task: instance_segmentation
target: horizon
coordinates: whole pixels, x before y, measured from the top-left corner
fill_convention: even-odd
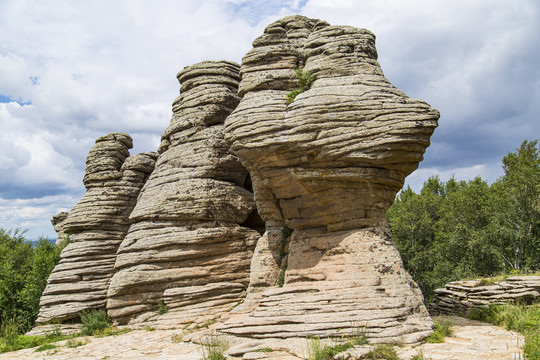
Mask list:
[[[423,100],[441,112],[441,118],[419,168],[407,177],[405,185],[418,192],[428,177],[438,175],[443,182],[454,176],[458,180],[471,180],[478,176],[490,184],[503,175],[501,157],[516,150],[525,139],[534,140],[540,138],[540,4],[532,0],[504,1],[481,0],[473,3],[461,0],[450,3],[423,1],[388,1],[312,0],[271,2],[235,0],[141,2],[107,1],[79,4],[42,1],[39,5],[12,0],[0,3],[0,123],[2,127],[0,146],[0,226],[6,229],[28,229],[28,239],[57,238],[49,219],[58,212],[70,210],[85,192],[82,182],[86,157],[96,138],[116,131],[128,133],[134,140],[133,154],[157,149],[161,135],[172,117],[171,104],[178,94],[179,85],[174,75],[184,67],[205,60],[227,59],[238,63],[267,25],[282,17],[295,14],[324,20],[333,25],[348,25],[367,29],[375,33],[380,65],[390,82],[409,96]]]

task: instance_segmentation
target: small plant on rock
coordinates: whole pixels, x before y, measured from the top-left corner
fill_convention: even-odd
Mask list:
[[[81,331],[81,335],[96,335],[102,332],[111,325],[111,319],[107,315],[106,310],[90,310],[88,311],[82,311],[80,314],[81,321],[83,325]]]
[[[309,89],[313,83],[314,79],[313,75],[308,71],[303,72],[303,67],[296,68],[295,74],[299,81],[299,87],[289,92],[286,96],[287,104],[291,104],[294,100],[297,95]]]
[[[201,341],[202,356],[201,360],[226,360],[224,353],[228,350],[229,346],[227,342],[222,337],[215,333],[206,335]]]
[[[443,318],[439,317],[440,318],[435,319],[435,330],[426,340],[427,343],[442,343],[445,341],[445,337],[450,336],[453,334],[451,323]]]
[[[162,301],[159,301],[158,304],[157,310],[158,314],[162,315],[168,312],[169,310],[168,306]]]

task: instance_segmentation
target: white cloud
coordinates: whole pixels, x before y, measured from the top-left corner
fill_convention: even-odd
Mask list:
[[[500,157],[517,147],[524,137],[532,138],[540,134],[538,118],[540,99],[539,7],[531,0],[504,1],[500,0],[456,1],[352,0],[269,1],[257,0],[163,1],[127,0],[76,2],[64,0],[7,0],[0,2],[0,95],[18,102],[0,104],[0,198],[0,225],[37,227],[51,237],[55,235],[47,220],[61,208],[70,209],[84,192],[82,177],[86,155],[97,137],[113,131],[127,132],[135,139],[132,153],[156,150],[162,132],[170,121],[171,103],[177,95],[179,86],[175,74],[184,67],[199,61],[225,59],[240,62],[254,40],[272,20],[297,12],[338,24],[368,28],[376,34],[380,63],[390,81],[410,95],[427,101],[440,110],[442,117],[420,169],[406,180],[420,182],[435,172],[467,177],[476,173],[494,180],[500,170]]]

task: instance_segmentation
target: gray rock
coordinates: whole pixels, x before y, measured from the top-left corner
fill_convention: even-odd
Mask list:
[[[69,241],[69,234],[64,231],[64,227],[65,221],[67,218],[69,214],[66,212],[60,212],[52,217],[51,222],[54,228],[57,233],[57,240],[55,241],[55,245],[58,246],[62,246],[65,242]]]
[[[243,224],[256,211],[252,193],[244,187],[248,172],[231,152],[223,137],[223,122],[238,103],[237,88],[240,78],[238,64],[226,61],[206,61],[185,68],[176,75],[181,84],[180,95],[173,103],[173,114],[170,124],[163,134],[155,169],[146,183],[130,216],[132,222],[127,235],[118,249],[114,275],[109,286],[107,307],[109,316],[119,323],[139,324],[149,322],[154,326],[175,325],[192,322],[203,323],[228,311],[244,298],[249,279],[249,267],[255,243],[261,234]]]
[[[540,298],[540,276],[514,276],[509,277],[502,281],[493,281],[490,285],[485,285],[480,279],[476,280],[458,281],[447,283],[444,288],[436,289],[432,303],[429,306],[430,313],[437,315],[445,314],[449,315],[458,314],[466,314],[475,309],[487,308],[491,305],[517,303],[524,303],[538,301]]]
[[[157,153],[143,153],[129,157],[129,150],[132,146],[132,141],[129,135],[121,133],[112,133],[97,139],[87,158],[87,165],[84,180],[87,191],[61,224],[61,230],[69,235],[70,242],[62,251],[60,261],[49,277],[47,285],[40,300],[40,308],[36,323],[43,323],[52,320],[67,320],[78,317],[78,313],[84,310],[105,308],[107,289],[112,276],[117,250],[129,227],[129,215],[134,207],[141,188],[153,169]]]
[[[384,214],[403,185],[405,177],[418,167],[440,114],[424,102],[409,98],[386,79],[376,59],[375,36],[369,31],[346,26],[332,26],[325,22],[300,16],[291,16],[279,20],[268,26],[243,59],[239,92],[242,100],[225,122],[225,138],[250,173],[258,211],[267,224],[267,233],[259,240],[251,266],[252,272],[247,302],[218,329],[226,333],[255,338],[305,336],[331,337],[354,331],[354,324],[361,324],[373,341],[394,341],[417,342],[428,336],[433,325],[424,305],[421,292],[404,269],[398,252],[388,234]],[[288,104],[285,97],[300,84],[294,72],[301,67],[314,78],[312,85]],[[289,245],[279,229],[285,226],[293,230]],[[283,288],[276,276],[282,276],[286,260],[286,269]]]

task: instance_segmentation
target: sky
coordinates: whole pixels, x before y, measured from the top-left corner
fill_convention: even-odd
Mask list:
[[[441,112],[441,117],[419,169],[405,180],[417,192],[430,176],[437,175],[445,181],[451,178],[470,180],[478,176],[491,183],[502,175],[501,158],[521,145],[524,139],[540,139],[540,2],[533,0],[355,0],[250,1],[246,0],[95,0],[91,1],[33,0],[0,0],[0,227],[6,229],[28,229],[27,238],[57,237],[49,218],[61,211],[69,211],[84,194],[83,177],[86,157],[96,138],[111,132],[126,132],[135,139],[131,154],[156,150],[161,136],[171,118],[171,104],[178,94],[179,86],[175,74],[184,67],[205,60],[231,60],[239,63],[266,25],[282,17],[295,14],[322,19],[334,25],[348,25],[368,29],[376,35],[379,60],[386,77],[410,97],[422,99]]]

